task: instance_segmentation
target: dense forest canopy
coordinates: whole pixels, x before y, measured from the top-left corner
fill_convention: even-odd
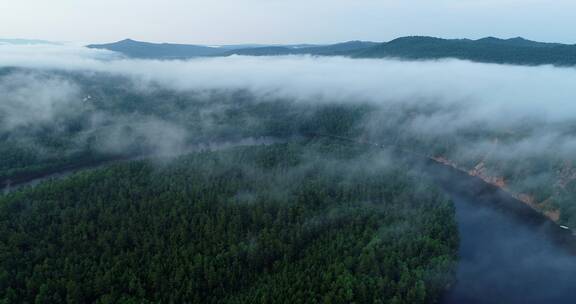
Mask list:
[[[0,298],[3,303],[60,303],[64,301],[75,303],[155,303],[159,302],[190,303],[352,303],[431,303],[451,284],[458,242],[452,204],[426,178],[381,150],[313,141],[300,143],[236,148],[215,152],[193,153],[160,165],[144,161],[128,162],[80,173],[59,181],[48,182],[33,188],[21,190],[0,198]]]

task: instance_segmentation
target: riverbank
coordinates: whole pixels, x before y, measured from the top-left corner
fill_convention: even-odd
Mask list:
[[[432,174],[438,183],[451,197],[455,205],[460,241],[458,266],[456,276],[457,283],[442,297],[441,304],[490,304],[495,303],[518,304],[531,304],[548,303],[571,304],[576,301],[576,291],[573,287],[576,283],[576,239],[570,231],[563,229],[549,219],[495,186],[487,183],[477,177],[471,176],[455,169],[431,161],[426,164],[426,170]]]
[[[487,183],[479,177],[471,176],[456,169],[431,160],[426,163],[426,170],[432,174],[445,191],[453,195],[457,195],[469,198],[473,198],[476,204],[488,207],[506,215],[509,219],[524,225],[532,227],[535,232],[548,238],[564,250],[576,256],[576,238],[571,231],[563,228],[550,219],[514,197],[507,192],[494,185]]]

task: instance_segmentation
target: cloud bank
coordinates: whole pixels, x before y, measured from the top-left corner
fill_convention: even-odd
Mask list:
[[[109,51],[95,50],[72,46],[44,45],[28,46],[0,45],[0,66],[104,72],[133,77],[139,81],[153,82],[174,90],[247,89],[264,94],[275,94],[299,99],[350,100],[368,101],[377,103],[430,101],[470,108],[468,112],[473,118],[506,120],[536,116],[549,121],[559,121],[571,119],[576,111],[576,90],[572,87],[576,77],[576,69],[547,66],[530,67],[475,63],[456,60],[426,61],[416,62],[391,60],[353,59],[338,57],[287,56],[281,57],[248,57],[236,56],[220,58],[204,58],[181,61],[129,60]]]
[[[132,89],[143,92],[161,89],[182,93],[222,90],[246,90],[258,98],[274,100],[279,98],[295,100],[302,103],[344,103],[371,104],[381,109],[380,116],[376,116],[370,124],[376,126],[384,120],[400,124],[408,131],[419,136],[457,136],[462,132],[476,129],[489,131],[510,132],[520,138],[501,142],[498,153],[513,157],[519,152],[537,154],[555,144],[561,156],[573,153],[576,141],[571,129],[576,120],[576,90],[574,86],[576,79],[576,69],[547,66],[532,67],[476,63],[458,60],[422,61],[409,61],[306,56],[201,58],[183,61],[131,60],[109,51],[96,50],[70,45],[0,45],[0,67],[15,67],[46,71],[56,70],[88,74],[97,73],[128,78],[132,81]],[[24,87],[11,86],[12,77],[4,78],[0,84],[0,92],[4,97],[0,105],[0,109],[9,114],[2,124],[15,126],[24,121],[48,119],[55,116],[54,111],[60,107],[70,108],[70,100],[81,101],[82,91],[68,80],[48,79],[29,76]],[[459,147],[463,153],[478,155],[474,150],[491,146],[494,138],[480,138],[476,142]],[[432,111],[417,111],[406,120],[400,122],[393,109],[432,106]],[[163,125],[156,121],[142,125]]]

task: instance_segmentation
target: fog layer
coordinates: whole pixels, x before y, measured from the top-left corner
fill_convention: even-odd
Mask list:
[[[224,125],[236,131],[242,130],[238,121],[228,121],[221,116],[231,108],[241,111],[239,96],[214,96],[213,92],[245,92],[243,99],[257,100],[261,102],[287,100],[298,105],[321,105],[330,104],[369,105],[374,111],[362,121],[364,136],[380,141],[395,137],[394,142],[403,144],[416,138],[424,147],[422,152],[430,155],[447,154],[473,166],[483,159],[494,162],[527,160],[534,157],[543,157],[550,163],[572,160],[576,146],[575,125],[576,101],[576,69],[547,66],[532,67],[474,63],[460,60],[418,61],[355,59],[340,57],[312,57],[308,56],[203,58],[181,61],[130,60],[111,52],[66,45],[36,45],[28,46],[0,45],[0,67],[17,67],[19,72],[0,79],[0,108],[1,126],[6,130],[69,116],[82,103],[81,110],[90,114],[86,119],[96,127],[107,126],[107,139],[99,147],[106,149],[132,145],[123,140],[129,136],[144,137],[168,150],[179,148],[190,127],[179,122],[195,120],[200,131],[219,129]],[[106,78],[120,93],[139,97],[129,105],[132,110],[119,113],[94,109],[90,102],[94,91],[85,83]],[[197,103],[203,106],[193,115],[183,112],[169,114],[170,119],[159,117],[156,110],[143,113],[141,103],[155,104],[161,107],[168,102],[184,104]],[[241,117],[242,126],[256,125],[263,115]],[[107,94],[102,102],[121,103],[129,99],[122,96]],[[557,164],[548,167],[542,180],[553,182]],[[522,178],[531,178],[528,184],[533,185],[538,172],[525,172]],[[179,94],[179,98],[165,99],[165,92]],[[513,168],[515,179],[519,176],[517,168]]]

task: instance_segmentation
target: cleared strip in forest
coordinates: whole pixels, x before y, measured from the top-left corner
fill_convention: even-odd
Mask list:
[[[286,142],[270,137],[261,137],[257,138],[248,138],[231,141],[218,141],[202,143],[197,143],[177,152],[169,154],[162,154],[150,153],[135,155],[121,155],[95,161],[84,162],[80,162],[50,169],[38,172],[22,173],[8,178],[0,179],[0,195],[9,193],[21,188],[29,186],[34,186],[44,181],[54,179],[61,179],[80,171],[97,168],[119,162],[152,159],[168,159],[191,153],[203,151],[215,151],[238,146],[261,145],[269,145],[277,143]]]

